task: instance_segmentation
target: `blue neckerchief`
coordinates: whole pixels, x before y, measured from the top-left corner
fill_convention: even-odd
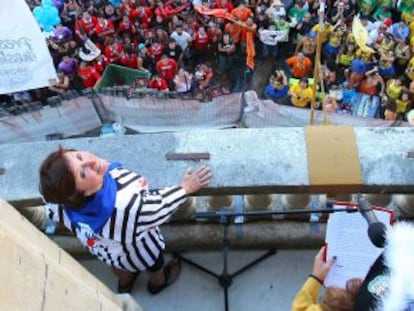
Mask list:
[[[108,169],[103,178],[103,187],[86,203],[82,209],[76,210],[65,208],[65,210],[70,220],[75,227],[79,227],[79,224],[86,224],[92,229],[94,233],[99,233],[107,221],[111,216],[115,208],[115,202],[117,190],[116,182],[109,173],[112,169],[122,167],[121,163],[115,162],[109,165]]]

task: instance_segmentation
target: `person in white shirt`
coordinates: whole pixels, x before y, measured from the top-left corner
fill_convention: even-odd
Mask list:
[[[172,38],[176,40],[177,44],[181,47],[183,51],[186,51],[190,42],[192,41],[192,37],[191,36],[188,32],[184,31],[182,25],[177,25],[175,31],[171,33],[170,38]]]
[[[179,93],[186,93],[190,91],[192,87],[193,79],[193,75],[181,68],[176,75],[173,80],[173,81],[175,85],[175,90]]]
[[[376,22],[375,24],[368,33],[368,39],[367,44],[370,45],[370,46],[375,44],[379,40],[381,40],[386,33],[387,31],[387,25],[381,22],[381,23]]]

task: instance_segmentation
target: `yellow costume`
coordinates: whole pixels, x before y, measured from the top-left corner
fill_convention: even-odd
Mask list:
[[[293,302],[292,306],[291,311],[322,311],[321,306],[316,303],[319,293],[321,285],[317,280],[312,277],[309,277],[304,284],[296,296]]]
[[[308,106],[313,96],[313,92],[311,88],[308,86],[307,88],[303,89],[300,85],[300,83],[291,86],[290,89],[291,94],[297,95],[291,97],[291,101],[293,105],[293,106],[302,108]]]
[[[410,101],[408,100],[402,100],[398,99],[397,101],[396,99],[397,109],[396,113],[399,114],[404,114],[407,110],[410,103]]]
[[[321,42],[323,43],[328,39],[333,27],[332,25],[324,23],[323,30],[320,34]],[[319,33],[320,28],[319,25],[320,24],[317,24],[311,29],[317,33]]]
[[[402,89],[402,85],[398,86],[395,84],[395,80],[393,79],[391,80],[390,80],[386,88],[386,93],[387,95],[395,100],[397,100],[400,96]]]
[[[414,80],[414,57],[412,57],[409,62],[407,66],[406,71],[405,73],[407,77],[411,80]]]

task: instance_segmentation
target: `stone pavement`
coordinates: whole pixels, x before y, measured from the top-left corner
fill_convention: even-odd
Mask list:
[[[256,265],[235,277],[228,291],[229,295],[229,310],[246,311],[289,311],[293,298],[310,272],[316,250],[279,250],[275,255]],[[183,262],[182,273],[176,283],[156,296],[152,296],[146,290],[147,276],[144,272],[137,280],[134,289],[131,294],[146,311],[215,311],[224,310],[224,292],[217,279]],[[185,253],[186,257],[219,274],[222,272],[222,253],[218,251],[212,252],[197,252]],[[116,291],[116,279],[107,266],[95,260],[80,261],[84,266],[106,284],[112,290]],[[262,254],[264,251],[230,251],[229,255],[228,268],[230,273],[236,271]]]

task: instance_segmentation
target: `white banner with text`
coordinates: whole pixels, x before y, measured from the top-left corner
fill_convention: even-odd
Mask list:
[[[15,0],[11,1],[0,1],[0,18],[2,25],[0,29],[0,94],[10,93],[39,88],[46,87],[56,79],[56,72],[44,37],[39,26],[25,0]]]

